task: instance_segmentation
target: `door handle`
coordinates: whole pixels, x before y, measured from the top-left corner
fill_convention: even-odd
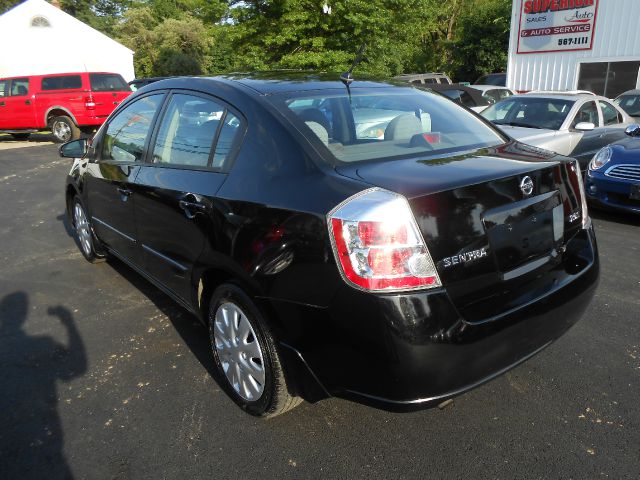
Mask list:
[[[5,102],[3,100],[1,103],[0,101],[0,106],[5,106]]]
[[[29,100],[25,100],[25,105],[31,105],[31,101]]]
[[[206,205],[202,203],[197,201],[179,200],[179,206],[184,212],[187,218],[191,219],[194,218],[197,213],[206,213],[207,209]],[[186,197],[189,198],[189,196]]]

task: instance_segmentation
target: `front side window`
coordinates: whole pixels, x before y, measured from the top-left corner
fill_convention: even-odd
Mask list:
[[[163,100],[164,94],[155,94],[140,99],[129,105],[110,120],[103,139],[102,154],[102,160],[107,160],[121,162],[131,162],[142,161],[144,156],[144,147],[151,129],[154,117]]]
[[[91,90],[95,92],[112,91],[132,91],[121,76],[117,74],[96,74],[98,73],[89,75]]]
[[[5,97],[6,95],[6,88],[8,85],[8,81],[4,80],[0,80],[0,97]]]
[[[603,121],[604,125],[612,125],[617,124],[622,122],[621,116],[614,106],[608,103],[609,102],[599,101],[599,104],[601,108],[603,116]]]
[[[505,142],[501,135],[465,110],[437,94],[413,89],[382,89],[371,93],[339,91],[312,96],[307,92],[300,94],[305,96],[290,98],[283,98],[277,106],[311,138],[315,138],[325,145],[331,155],[341,162],[356,162],[369,160],[399,158],[418,155],[428,156],[457,151],[498,145]],[[301,108],[296,106],[301,98],[314,98],[313,106]]]
[[[524,96],[520,97],[511,97],[501,101],[489,107],[481,113],[483,117],[497,125],[506,125],[532,128],[557,130],[561,127],[565,120],[574,103],[573,101],[551,98],[546,98]]]
[[[15,79],[11,81],[11,96],[24,96],[28,95],[29,82],[29,78],[24,78],[20,79]]]
[[[209,165],[209,159],[213,143],[225,113],[225,108],[213,101],[205,98],[182,94],[174,94],[171,99],[165,114],[155,142],[153,157],[154,163],[205,167]]]
[[[585,123],[583,122],[591,123],[597,126],[599,125],[598,114],[596,105],[594,101],[590,101],[583,104],[578,111],[575,116],[570,128],[575,128],[578,123]]]
[[[64,75],[66,76],[44,77],[42,81],[42,90],[45,91],[54,90],[77,89],[82,87],[81,75]]]

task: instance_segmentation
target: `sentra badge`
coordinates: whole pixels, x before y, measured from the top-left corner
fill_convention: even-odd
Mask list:
[[[455,265],[466,263],[479,259],[488,255],[486,248],[475,250],[468,252],[459,254],[449,257],[447,257],[442,260],[444,268],[448,268]]]

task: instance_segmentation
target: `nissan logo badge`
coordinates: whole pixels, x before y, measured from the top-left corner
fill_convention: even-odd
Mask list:
[[[520,184],[520,188],[524,196],[528,196],[532,194],[534,185],[532,180],[530,176],[526,176],[521,180]]]

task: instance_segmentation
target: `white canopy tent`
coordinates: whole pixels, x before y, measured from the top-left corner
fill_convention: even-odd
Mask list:
[[[127,82],[134,78],[133,51],[43,0],[28,0],[0,16],[0,78],[19,76],[86,71],[120,73]]]

